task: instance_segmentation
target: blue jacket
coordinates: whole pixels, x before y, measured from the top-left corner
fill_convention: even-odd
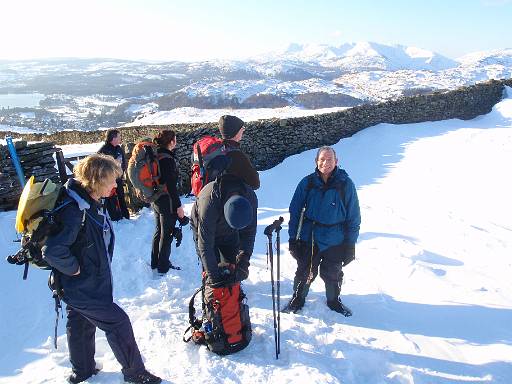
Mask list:
[[[336,167],[326,184],[323,182],[318,171],[306,176],[299,182],[289,207],[290,216],[289,227],[289,233],[290,239],[296,239],[302,208],[306,207],[300,236],[300,240],[311,243],[313,233],[313,240],[318,246],[320,252],[330,247],[344,243],[353,245],[357,241],[361,221],[359,204],[356,189],[353,182],[345,171]],[[340,194],[341,190],[343,194],[343,200]]]
[[[101,204],[92,199],[82,186],[72,178],[65,185],[65,195],[64,199],[72,202],[63,207],[57,215],[57,221],[60,225],[60,230],[48,238],[42,250],[44,259],[59,272],[60,282],[64,292],[63,300],[72,307],[90,309],[107,306],[113,302],[111,264],[114,246],[114,234],[110,219]],[[80,274],[72,276],[80,269]]]

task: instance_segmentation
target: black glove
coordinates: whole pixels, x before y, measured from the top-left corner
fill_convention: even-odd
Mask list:
[[[236,259],[235,280],[240,282],[248,278],[249,274],[250,259],[250,255],[246,255],[243,251],[240,251],[237,256]]]
[[[290,238],[288,244],[289,242],[289,250],[293,258],[297,260],[302,257],[301,256],[302,241]]]
[[[235,283],[235,272],[233,268],[230,267],[233,265],[226,265],[224,266],[219,266],[219,270],[220,274],[218,277],[208,279],[210,280],[209,285],[213,288],[228,287]]]
[[[355,259],[355,245],[353,244],[344,244],[342,250],[342,266],[344,267],[346,266]]]
[[[183,218],[179,218],[178,216],[178,219],[177,219],[181,227],[188,225],[190,221],[189,217],[185,216]]]
[[[181,244],[183,236],[181,226],[179,227],[175,227],[172,232],[172,236],[176,239],[176,247],[179,247]]]

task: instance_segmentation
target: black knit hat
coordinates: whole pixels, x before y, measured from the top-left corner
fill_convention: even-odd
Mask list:
[[[245,197],[238,195],[234,195],[229,198],[224,205],[224,216],[228,225],[232,228],[239,230],[244,228],[248,226],[251,222],[253,218],[253,211],[252,207],[250,203]]]
[[[229,115],[223,115],[219,120],[219,130],[223,139],[230,139],[234,137],[242,127],[244,123],[241,119],[235,116]]]

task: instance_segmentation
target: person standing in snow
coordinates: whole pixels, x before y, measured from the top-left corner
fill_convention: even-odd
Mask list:
[[[136,342],[129,317],[113,300],[113,285],[111,265],[114,247],[114,234],[111,221],[102,204],[102,199],[108,196],[122,173],[121,167],[112,157],[100,154],[94,154],[80,161],[74,168],[74,178],[70,178],[64,186],[64,198],[72,202],[63,207],[58,214],[59,231],[49,236],[42,250],[43,257],[55,271],[55,281],[60,281],[57,288],[62,294],[62,299],[67,305],[67,338],[72,372],[67,381],[73,383],[81,383],[99,372],[94,359],[96,327],[104,331],[108,342],[116,358],[121,365],[125,382],[153,384],[162,382],[160,378],[148,372],[145,367]]]
[[[219,120],[219,129],[225,146],[227,150],[227,156],[230,161],[226,172],[235,175],[256,191],[260,186],[260,182],[258,173],[251,163],[250,159],[240,149],[240,142],[245,131],[244,122],[238,117],[230,115],[222,115]]]
[[[112,220],[117,221],[124,217],[129,220],[130,216],[126,204],[124,192],[124,183],[122,175],[116,181],[115,195],[107,197],[105,200],[105,205]],[[120,131],[116,129],[109,129],[106,133],[106,137],[104,145],[97,152],[113,157],[118,162],[124,174],[127,168],[127,165],[124,152],[121,147],[121,142],[122,140]]]
[[[315,172],[303,178],[297,186],[289,207],[290,216],[289,227],[289,251],[298,263],[293,286],[294,294],[286,309],[295,312],[303,308],[311,284],[316,277],[320,267],[320,276],[324,281],[326,290],[327,306],[332,310],[349,317],[352,313],[349,308],[343,304],[339,298],[343,276],[342,268],[355,259],[355,244],[358,238],[361,218],[358,198],[355,186],[344,169],[337,168],[338,160],[332,147],[324,146],[318,150],[315,161],[316,167]]]
[[[165,184],[167,192],[155,201],[151,205],[155,213],[156,226],[152,244],[151,261],[151,268],[157,271],[160,275],[164,275],[171,269],[181,269],[173,265],[170,261],[171,245],[173,238],[173,233],[177,218],[181,222],[187,222],[177,189],[177,185],[179,174],[175,157],[173,151],[177,144],[176,133],[172,130],[161,130],[153,140],[158,147],[158,158],[160,170],[160,184]]]

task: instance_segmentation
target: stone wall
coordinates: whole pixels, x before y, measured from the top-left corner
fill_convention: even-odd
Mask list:
[[[339,112],[298,118],[261,120],[247,123],[242,143],[242,149],[247,153],[258,170],[265,170],[273,167],[289,156],[324,145],[331,145],[365,128],[381,123],[401,124],[443,120],[456,118],[461,119],[471,119],[479,115],[490,112],[493,106],[502,98],[505,85],[512,86],[512,79],[498,81],[494,80],[450,91],[402,98],[381,103],[358,106]],[[216,123],[205,123],[121,128],[124,142],[133,142],[143,137],[153,136],[159,129],[173,129],[177,132],[178,142],[177,150],[182,182],[182,192],[188,192],[188,179],[190,167],[190,158],[192,145],[198,137],[206,134],[219,135]],[[84,132],[76,131],[66,131],[49,135],[41,134],[21,134],[11,133],[12,137],[21,137],[26,140],[45,141],[52,141],[58,144],[94,143],[102,141],[105,133],[101,131]]]
[[[48,178],[55,182],[60,182],[59,175],[55,166],[55,162],[53,155],[56,151],[55,144],[50,142],[29,144],[23,140],[14,142],[17,155],[21,165],[22,170],[27,180],[33,175],[36,182],[43,181]],[[0,211],[15,209],[22,191],[22,187],[18,178],[15,167],[11,159],[11,155],[7,146],[0,145]]]

